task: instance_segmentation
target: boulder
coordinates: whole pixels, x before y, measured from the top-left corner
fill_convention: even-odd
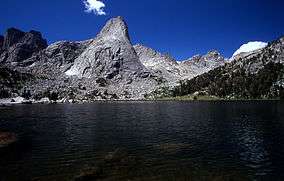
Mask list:
[[[47,104],[51,103],[50,99],[47,97],[41,99],[37,102],[43,104]]]
[[[121,162],[121,161],[129,156],[126,150],[122,149],[117,149],[114,151],[109,153],[105,156],[104,161],[108,163],[112,163]]]
[[[17,135],[13,133],[5,132],[0,132],[0,148],[3,147],[9,146],[10,145],[16,142],[17,140]]]
[[[24,102],[26,100],[22,97],[15,97],[17,98],[12,98],[11,101],[11,103],[18,103],[19,104]]]
[[[107,83],[106,79],[102,78],[98,78],[97,80],[96,78],[96,82],[100,87],[104,87],[108,84]]]
[[[103,176],[103,169],[99,167],[89,167],[91,168],[87,168],[81,171],[80,175],[76,176],[74,179],[74,181],[93,181],[99,179],[101,179]]]

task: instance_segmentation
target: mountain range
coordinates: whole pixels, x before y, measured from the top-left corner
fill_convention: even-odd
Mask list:
[[[77,42],[61,41],[48,45],[46,40],[42,36],[40,32],[35,31],[25,32],[12,28],[8,29],[5,36],[0,36],[0,98],[11,98],[20,96],[32,100],[40,100],[46,98],[63,102],[90,102],[98,100],[136,100],[153,99],[170,96],[181,96],[199,93],[229,98],[277,98],[281,97],[284,84],[283,78],[284,50],[283,52],[284,37],[268,44],[261,42],[252,42],[242,46],[230,59],[226,59],[217,51],[211,51],[204,55],[198,55],[183,61],[177,61],[168,54],[163,54],[141,44],[132,45],[126,24],[122,17],[110,19],[95,38],[89,40]],[[258,88],[251,88],[252,82]]]

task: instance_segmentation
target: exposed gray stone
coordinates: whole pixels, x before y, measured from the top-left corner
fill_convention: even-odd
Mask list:
[[[130,72],[142,72],[145,68],[141,63],[129,39],[127,26],[121,17],[120,17],[109,20],[106,25],[85,51],[76,59],[74,64],[66,74],[69,75],[74,75],[79,77],[90,78],[96,76],[104,77],[108,79],[112,79],[118,75],[124,76]]]
[[[12,95],[22,95],[28,92],[32,99],[39,100],[56,93],[56,101],[61,102],[91,102],[96,100],[109,99],[123,99],[132,100],[143,99],[156,90],[162,90],[168,92],[165,88],[172,88],[178,84],[181,80],[188,80],[217,68],[227,66],[234,66],[233,71],[241,67],[250,73],[256,73],[264,67],[269,61],[283,63],[284,58],[282,53],[283,37],[275,43],[273,43],[273,49],[268,47],[258,53],[251,54],[247,57],[240,57],[249,61],[234,61],[226,65],[226,61],[222,55],[216,51],[212,51],[203,56],[199,55],[183,62],[179,62],[167,54],[163,54],[142,45],[138,45],[132,46],[129,36],[127,25],[121,17],[110,19],[95,38],[87,41],[75,42],[62,41],[52,44],[47,47],[47,44],[39,32],[31,31],[26,33],[13,28],[8,30],[4,38],[0,39],[0,48],[0,70],[4,70],[0,74],[0,97],[8,97]],[[255,58],[263,61],[251,61]]]
[[[184,75],[185,74],[190,74],[190,72],[193,76],[188,78],[192,78],[198,75],[200,75],[216,68],[221,66],[225,64],[225,59],[218,51],[212,50],[214,51],[209,51],[206,55],[200,56],[202,55],[197,55],[193,57],[188,60],[181,62],[180,66],[182,67]]]
[[[9,63],[11,65],[18,65],[18,63],[29,58],[35,53],[39,52],[47,47],[47,41],[43,39],[41,34],[40,32],[32,31],[26,33],[21,31],[14,28],[9,28],[11,29],[8,29],[5,35],[3,45],[3,49],[0,58],[0,63],[3,62]]]

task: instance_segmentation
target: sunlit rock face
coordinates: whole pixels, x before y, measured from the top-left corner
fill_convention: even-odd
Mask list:
[[[221,66],[225,64],[225,59],[219,52],[214,50],[209,52],[205,55],[197,55],[193,57],[188,60],[181,62],[181,68],[184,72],[185,76],[186,74],[188,79],[189,79],[207,72]]]
[[[108,79],[112,79],[118,76],[123,76],[126,74],[138,74],[142,72],[144,68],[139,59],[134,49],[131,44],[128,33],[128,29],[125,23],[121,17],[110,19],[102,30],[85,51],[76,59],[74,65],[65,73],[68,75],[74,75],[80,77],[90,78],[100,76]]]
[[[195,56],[187,60],[178,62],[175,59],[168,55],[160,53],[152,49],[139,44],[134,46],[135,50],[137,53],[142,64],[149,70],[151,70],[159,74],[168,81],[168,83],[173,85],[177,83],[181,80],[191,79],[196,76],[209,71],[220,66],[224,65],[225,61],[224,57],[220,53],[216,51],[211,51],[207,54],[202,56],[200,55]]]
[[[141,62],[148,70],[160,75],[170,83],[174,83],[182,79],[182,77],[181,70],[179,65],[176,61],[175,59],[168,55],[165,55],[145,46],[138,44],[133,46]]]

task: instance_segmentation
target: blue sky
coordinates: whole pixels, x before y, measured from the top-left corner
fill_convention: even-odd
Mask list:
[[[10,27],[15,27],[27,31],[34,29],[42,32],[44,37],[51,43],[61,40],[83,40],[95,37],[104,24],[109,18],[117,16],[123,16],[129,27],[130,36],[133,43],[141,43],[162,52],[167,52],[173,55],[176,59],[182,60],[190,57],[196,54],[204,54],[210,50],[216,49],[229,58],[239,46],[249,41],[270,41],[278,38],[284,34],[284,15],[283,10],[284,4],[284,0],[181,0],[177,1],[171,0],[103,0],[105,7],[100,9],[102,12],[92,11],[86,12],[86,8],[82,0],[1,0],[0,13],[0,34],[4,34],[5,30]]]

